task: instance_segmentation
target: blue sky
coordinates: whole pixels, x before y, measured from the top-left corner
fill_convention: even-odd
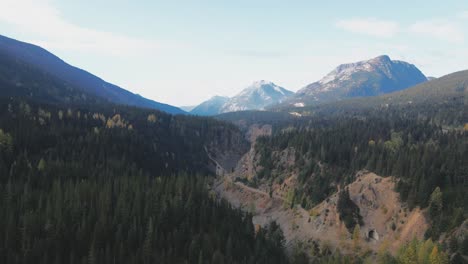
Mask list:
[[[109,0],[92,1],[84,0],[0,0],[0,34],[43,46],[71,64],[87,70],[109,81],[148,98],[175,105],[194,105],[214,95],[232,96],[255,80],[266,79],[294,91],[321,78],[339,64],[367,59],[386,53],[393,59],[405,60],[416,65],[428,76],[439,76],[468,68],[468,2],[464,0],[456,1],[378,1],[243,1],[168,1],[146,0],[133,1]]]

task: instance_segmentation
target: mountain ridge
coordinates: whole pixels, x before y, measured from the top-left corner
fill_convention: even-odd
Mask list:
[[[135,94],[116,85],[109,83],[87,71],[69,64],[54,54],[39,46],[10,38],[0,35],[0,50],[11,57],[33,66],[38,69],[66,82],[70,85],[88,93],[110,102],[160,110],[174,114],[182,114],[186,112],[176,107],[167,104],[161,103],[142,97],[141,95]]]

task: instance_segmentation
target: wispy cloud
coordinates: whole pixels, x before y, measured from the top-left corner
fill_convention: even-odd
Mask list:
[[[381,20],[374,18],[357,18],[340,20],[335,23],[335,26],[339,28],[353,33],[362,34],[384,38],[389,38],[401,33],[407,33],[416,34],[421,36],[425,36],[454,43],[462,43],[465,38],[463,29],[460,25],[460,19],[468,19],[468,11],[465,11],[458,14],[458,19],[451,20],[447,19],[438,19],[417,21],[411,24],[404,26],[393,21]]]
[[[65,19],[57,8],[49,0],[0,0],[0,5],[3,9],[0,13],[0,23],[6,23],[15,27],[18,31],[34,35],[38,39],[30,39],[26,40],[50,49],[61,49],[77,51],[94,52],[115,56],[136,54],[154,51],[158,49],[158,43],[152,40],[134,38],[110,32],[96,30],[84,27],[71,23]]]
[[[441,20],[428,20],[426,21],[420,21],[413,24],[409,26],[408,30],[409,32],[424,35],[430,37],[455,43],[460,43],[464,41],[464,34],[463,30],[457,23]]]
[[[352,19],[348,19],[340,20],[335,23],[335,26],[339,28],[353,33],[357,33],[367,35],[378,37],[387,38],[394,36],[399,30],[399,24],[393,21],[381,20],[374,18],[354,18]]]

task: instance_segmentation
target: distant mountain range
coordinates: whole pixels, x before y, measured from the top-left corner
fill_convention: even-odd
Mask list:
[[[229,98],[230,97],[215,96],[194,108],[190,113],[198,115],[215,115],[223,113],[247,110],[262,110],[266,107],[274,105],[282,102],[294,94],[294,93],[269,81],[262,80],[255,82],[233,97]]]
[[[259,81],[254,83],[232,98],[222,97],[214,97],[202,103],[191,111],[192,114],[201,115],[215,115],[224,113],[248,110],[279,109],[294,107],[304,107],[357,97],[365,97],[376,96],[406,89],[412,86],[435,79],[432,77],[428,78],[414,65],[406,62],[395,60],[391,60],[386,54],[372,59],[358,62],[340,65],[320,80],[310,84],[294,93],[267,81]]]
[[[384,55],[369,60],[340,65],[319,81],[312,83],[301,89],[287,102],[291,105],[299,106],[303,106],[320,103],[342,100],[348,98],[374,96],[385,94],[405,89],[428,80],[424,74],[414,65],[401,61],[391,60],[388,56]]]
[[[233,97],[215,96],[197,106],[187,107],[183,110],[177,107],[153,101],[109,83],[90,73],[70,65],[41,47],[11,39],[0,35],[0,83],[3,91],[0,96],[21,96],[59,103],[108,102],[160,110],[173,114],[181,114],[189,112],[195,115],[211,116],[224,113],[249,110],[279,109],[295,107],[304,107],[357,97],[366,97],[392,93],[434,79],[433,77],[427,77],[415,66],[409,63],[391,59],[385,55],[368,60],[340,65],[320,80],[312,83],[294,93],[269,81],[262,80],[255,82]]]
[[[226,113],[216,116],[217,119],[232,122],[245,128],[253,124],[267,124],[287,122],[295,122],[298,120],[307,120],[312,117],[325,117],[329,118],[333,116],[348,117],[365,117],[372,113],[381,113],[398,112],[405,113],[406,116],[428,116],[437,122],[460,123],[467,124],[468,86],[468,70],[464,70],[446,75],[396,92],[370,97],[358,97],[332,102],[302,106],[286,105],[265,111],[246,111]]]
[[[2,72],[2,82],[12,84],[17,87],[8,93],[16,93],[24,96],[33,97],[38,94],[42,94],[44,100],[53,98],[55,102],[70,102],[70,94],[61,94],[65,91],[56,90],[60,85],[76,91],[73,100],[90,100],[90,97],[95,97],[100,101],[135,106],[160,110],[174,114],[181,114],[185,112],[179,108],[147,99],[137,94],[132,93],[120,87],[107,82],[92,74],[83,70],[68,64],[53,54],[38,46],[19,41],[0,35],[0,61],[1,67],[6,70]],[[40,86],[44,89],[35,93],[30,92],[36,88],[29,86],[23,84],[29,83],[33,86]],[[35,72],[35,82],[26,79],[31,77],[30,72]],[[54,83],[55,90],[49,89],[51,81]],[[19,71],[9,71],[8,68],[18,68]],[[22,72],[28,67],[28,72]],[[26,73],[21,76],[21,72]],[[47,97],[45,93],[50,93]],[[6,95],[6,92],[1,95]]]

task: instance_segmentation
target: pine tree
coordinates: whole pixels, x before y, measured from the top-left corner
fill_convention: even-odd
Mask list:
[[[152,244],[153,238],[153,222],[151,216],[148,222],[145,240],[143,246],[143,255],[145,262],[145,263],[149,263],[153,262],[151,260],[153,248]]]
[[[217,251],[219,250],[215,251],[212,257],[212,259],[211,263],[214,264],[223,264],[224,262],[224,258],[223,254],[219,251]]]
[[[203,253],[203,252],[201,249],[198,256],[198,264],[204,264]]]

